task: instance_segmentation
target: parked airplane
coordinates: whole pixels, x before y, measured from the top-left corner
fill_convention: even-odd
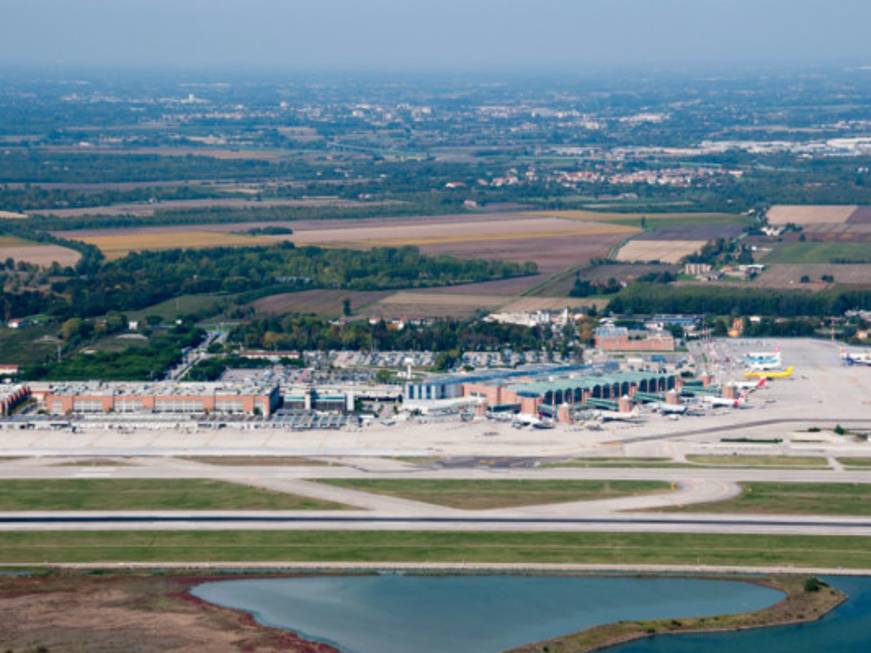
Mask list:
[[[740,408],[744,406],[744,399],[730,399],[722,397],[710,396],[711,395],[702,397],[703,402],[708,404],[713,407],[721,407]]]
[[[515,414],[512,425],[516,428],[523,428],[527,426],[530,426],[537,429],[550,429],[555,427],[551,419],[543,419],[530,415],[520,413],[516,415]]]
[[[636,422],[640,421],[640,415],[638,411],[634,410],[630,412],[625,412],[601,410],[590,411],[593,417],[605,421],[617,421]]]
[[[782,368],[782,363],[779,361],[776,362],[772,360],[767,362],[754,362],[749,365],[749,370],[757,372],[772,371],[778,370]]]
[[[773,352],[750,352],[745,356],[745,360],[748,365],[774,365],[778,367],[782,366],[782,360],[780,350],[776,350]]]
[[[686,414],[688,410],[688,406],[685,404],[670,404],[663,402],[654,402],[651,406],[654,411],[659,412],[664,415],[671,414]]]
[[[871,366],[871,351],[854,352],[850,352],[842,348],[841,353],[842,361],[847,365],[851,366],[854,365],[864,365]]]
[[[745,378],[750,379],[786,379],[792,377],[795,369],[794,366],[790,366],[783,370],[772,371],[764,370],[753,370],[745,372]]]
[[[735,382],[733,385],[740,390],[747,392],[752,392],[758,389],[761,389],[765,387],[767,382],[767,377],[764,377],[757,380]]]

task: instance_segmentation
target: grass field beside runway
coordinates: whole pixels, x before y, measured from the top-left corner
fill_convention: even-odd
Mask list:
[[[843,536],[793,536],[789,535],[535,532],[321,531],[234,531],[0,531],[0,563],[24,563],[223,562],[322,562],[507,563],[687,565],[712,565],[758,567],[782,566],[871,569],[871,537]]]
[[[701,465],[721,467],[742,467],[797,468],[828,468],[828,461],[825,457],[803,456],[753,455],[686,455],[687,461]]]
[[[871,485],[846,483],[826,483],[755,482],[741,483],[742,493],[737,497],[719,502],[694,504],[667,510],[672,511],[739,514],[860,516],[864,517],[871,516]]]
[[[0,511],[39,511],[72,510],[104,511],[117,510],[131,511],[144,510],[315,510],[354,509],[336,503],[221,481],[198,479],[57,479],[19,480],[0,480]]]
[[[672,487],[670,483],[657,481],[542,480],[470,480],[448,479],[444,480],[416,479],[317,479],[317,482],[343,488],[385,495],[467,510],[476,510],[606,499],[668,491]]]

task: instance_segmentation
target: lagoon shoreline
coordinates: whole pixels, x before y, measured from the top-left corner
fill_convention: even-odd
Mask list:
[[[306,569],[241,565],[207,568],[212,573],[192,573],[192,568],[164,568],[151,564],[146,568],[94,566],[88,568],[37,570],[26,576],[0,576],[0,604],[7,612],[0,620],[13,626],[46,620],[46,603],[50,607],[54,598],[70,618],[82,619],[85,615],[108,614],[108,620],[99,619],[87,633],[48,632],[49,649],[79,650],[62,644],[57,638],[71,637],[78,645],[99,634],[101,626],[111,625],[114,619],[128,627],[131,639],[147,646],[152,637],[154,649],[167,648],[166,633],[174,628],[193,645],[231,651],[292,651],[298,653],[341,653],[334,647],[322,642],[309,640],[289,629],[272,627],[258,621],[253,612],[218,605],[197,597],[191,590],[205,583],[238,580],[391,573],[418,575],[604,576],[646,578],[661,577],[752,582],[785,592],[786,596],[770,607],[753,613],[696,619],[665,619],[654,622],[621,622],[594,626],[583,631],[511,649],[512,653],[533,653],[546,650],[587,653],[652,635],[649,628],[656,628],[656,634],[730,631],[814,621],[836,608],[848,598],[839,592],[810,610],[783,609],[808,574],[784,576],[760,575],[759,569],[746,569],[731,573],[712,573],[684,567],[665,570],[606,568],[600,566],[566,569],[564,565],[550,566],[454,565],[441,566],[419,565],[317,565]],[[20,633],[17,642],[32,646],[42,644],[31,638],[34,633]],[[38,596],[40,607],[25,599]]]

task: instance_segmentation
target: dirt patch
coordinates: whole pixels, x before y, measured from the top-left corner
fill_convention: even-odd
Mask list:
[[[706,244],[707,240],[672,240],[668,241],[658,240],[631,240],[618,251],[616,258],[620,261],[658,261],[664,263],[677,263],[682,259],[699,251]]]
[[[95,653],[123,651],[129,653],[173,651],[178,652],[292,651],[298,653],[336,653],[332,647],[306,641],[291,633],[258,625],[248,614],[202,602],[188,593],[190,587],[215,578],[124,574],[102,576],[71,573],[54,573],[46,576],[26,577],[0,577],[0,639],[4,649],[62,651],[66,653]]]
[[[780,225],[791,223],[802,225],[809,224],[841,224],[847,222],[858,208],[854,205],[834,205],[830,206],[818,205],[775,205],[770,208],[767,214],[768,222],[773,225]]]
[[[0,238],[0,259],[11,258],[16,261],[22,261],[45,267],[49,267],[55,262],[64,267],[75,265],[81,257],[80,253],[72,249],[56,245],[41,245],[24,241],[18,243],[4,244]]]
[[[506,302],[507,298],[503,296],[492,296],[414,292],[398,292],[362,310],[361,315],[387,319],[465,318],[474,315],[477,310],[492,311]]]

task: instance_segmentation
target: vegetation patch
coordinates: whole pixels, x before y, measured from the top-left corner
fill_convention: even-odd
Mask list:
[[[383,479],[318,479],[318,482],[339,487],[420,501],[464,510],[483,510],[509,507],[605,499],[668,491],[671,487],[670,483],[655,481],[516,480],[453,480]]]
[[[800,483],[755,482],[741,484],[742,492],[739,496],[725,501],[711,503],[693,504],[667,510],[673,511],[695,512],[814,515],[871,516],[871,485],[856,483]]]
[[[732,467],[797,467],[828,468],[827,458],[808,456],[747,455],[689,455],[685,458],[690,462],[704,465]]]
[[[126,510],[130,511],[145,510],[321,510],[354,509],[340,504],[227,482],[201,479],[51,479],[29,480],[0,480],[0,511],[50,510]]]

